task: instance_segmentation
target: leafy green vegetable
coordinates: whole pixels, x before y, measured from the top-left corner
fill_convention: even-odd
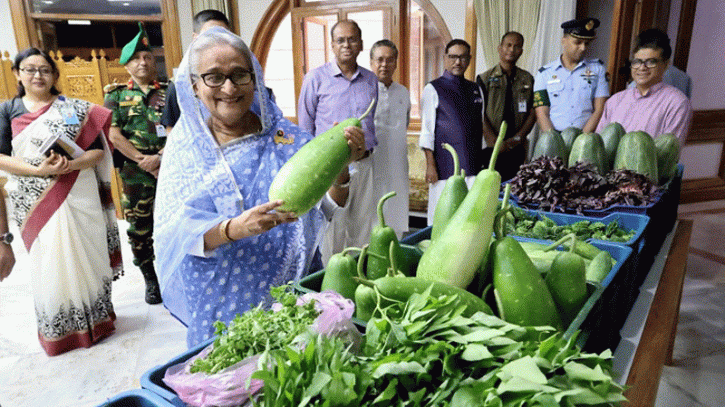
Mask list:
[[[507,214],[508,220],[506,223],[507,234],[524,237],[548,240],[557,240],[568,234],[573,233],[581,240],[586,240],[591,238],[616,242],[627,242],[633,237],[636,232],[635,230],[626,230],[620,226],[618,220],[614,220],[607,225],[601,222],[593,222],[586,220],[579,221],[569,225],[558,225],[553,220],[542,214],[538,216],[532,215],[520,208],[516,207],[511,207],[513,213]]]
[[[284,349],[270,350],[264,354],[276,363],[260,363],[261,370],[252,376],[264,381],[264,390],[255,405],[266,407],[298,406],[438,406],[449,407],[508,406],[614,405],[623,400],[623,388],[611,379],[611,351],[606,351],[599,355],[582,353],[576,346],[576,337],[565,339],[551,327],[521,327],[480,312],[468,318],[462,316],[464,309],[454,296],[432,297],[429,290],[421,294],[415,294],[405,303],[396,302],[381,311],[381,316],[368,322],[364,346],[359,354],[352,353],[348,346],[336,339],[307,340],[305,348],[288,346]]]
[[[217,338],[210,353],[206,356],[195,361],[190,368],[191,373],[204,372],[210,374],[216,373],[248,357],[261,353],[266,350],[282,349],[294,341],[296,337],[305,332],[314,321],[318,314],[314,307],[314,300],[300,306],[296,306],[297,296],[289,291],[289,286],[271,287],[270,294],[282,307],[276,312],[262,308],[261,304],[255,308],[235,317],[230,323],[228,327],[222,322],[218,321],[214,323]]]

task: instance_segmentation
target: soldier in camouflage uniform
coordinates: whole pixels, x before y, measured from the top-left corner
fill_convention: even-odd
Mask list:
[[[106,94],[104,106],[113,111],[110,136],[118,155],[114,157],[123,185],[122,203],[125,217],[129,224],[128,235],[134,257],[134,263],[141,269],[146,285],[145,301],[150,304],[157,304],[162,301],[157,277],[153,266],[154,258],[152,234],[153,230],[153,211],[156,183],[165,141],[165,128],[159,124],[166,95],[166,84],[157,82],[154,58],[150,51],[148,37],[140,23],[140,33],[124,47],[119,62],[125,66],[131,77],[128,83],[108,85],[104,90]]]

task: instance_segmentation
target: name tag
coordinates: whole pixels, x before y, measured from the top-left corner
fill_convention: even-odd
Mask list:
[[[80,125],[79,120],[72,106],[64,104],[60,108],[60,112],[63,119],[66,125]]]
[[[561,79],[552,79],[548,81],[547,84],[552,84],[561,82]]]
[[[525,101],[519,101],[518,104],[518,112],[521,113],[525,113],[527,110],[527,102]]]
[[[166,129],[164,126],[160,124],[156,124],[155,126],[157,138],[163,138],[167,137]]]
[[[138,103],[140,102],[131,100],[129,101],[120,101],[119,104],[120,107],[134,106],[140,104]]]

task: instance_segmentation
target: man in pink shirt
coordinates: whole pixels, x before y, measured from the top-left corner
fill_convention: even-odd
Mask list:
[[[631,67],[632,77],[637,86],[617,93],[606,102],[603,115],[595,131],[600,132],[608,123],[619,122],[627,132],[644,131],[654,137],[664,133],[672,133],[680,140],[680,145],[684,146],[690,127],[693,112],[689,99],[678,89],[661,81],[667,68],[672,51],[667,34],[657,29],[650,29],[641,33],[634,51]]]

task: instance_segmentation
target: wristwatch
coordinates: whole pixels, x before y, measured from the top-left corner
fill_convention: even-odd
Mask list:
[[[0,235],[0,242],[10,245],[12,242],[14,238],[13,234],[9,232],[3,233],[5,234]]]

